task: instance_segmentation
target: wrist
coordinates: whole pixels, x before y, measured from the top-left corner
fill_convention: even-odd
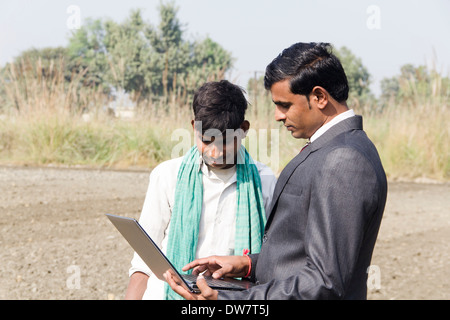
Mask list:
[[[244,255],[245,258],[246,256],[247,264],[248,264],[247,268],[247,272],[245,276],[243,277],[246,278],[250,277],[251,273],[252,266],[252,262],[251,258],[247,255]]]

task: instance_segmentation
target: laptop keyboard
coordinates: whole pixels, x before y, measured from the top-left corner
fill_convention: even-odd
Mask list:
[[[208,285],[209,286],[213,288],[219,288],[217,289],[224,288],[229,288],[227,289],[233,288],[238,289],[242,289],[246,286],[228,282],[220,279],[214,279],[213,277],[209,276],[204,276],[205,279]],[[191,274],[189,275],[183,275],[183,278],[195,285],[197,277],[196,275]]]

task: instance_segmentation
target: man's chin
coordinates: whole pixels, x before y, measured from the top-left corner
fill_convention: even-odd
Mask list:
[[[217,169],[226,169],[230,168],[234,166],[234,164],[227,164],[211,163],[206,163],[206,165],[212,168]]]
[[[302,136],[304,135],[300,132],[295,131],[291,131],[291,136],[295,138],[296,139],[306,139]]]

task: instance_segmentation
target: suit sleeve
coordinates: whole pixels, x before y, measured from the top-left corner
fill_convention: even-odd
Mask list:
[[[171,217],[171,205],[169,200],[170,196],[169,193],[173,187],[169,185],[172,179],[168,177],[166,172],[171,169],[166,162],[158,166],[151,172],[146,195],[139,221],[141,225],[152,238],[159,247],[162,248],[163,239]],[[135,251],[129,271],[130,276],[137,271],[142,272],[150,276],[152,273],[150,269],[140,256]]]
[[[352,148],[337,148],[328,154],[323,166],[317,169],[311,187],[310,202],[305,237],[306,264],[299,265],[298,273],[286,279],[275,279],[246,291],[229,293],[223,292],[219,294],[219,299],[339,299],[343,297],[354,270],[369,219],[377,200],[377,180],[375,172],[370,163],[362,154]]]

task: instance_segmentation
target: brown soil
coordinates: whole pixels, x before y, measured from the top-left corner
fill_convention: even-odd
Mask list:
[[[0,299],[123,299],[128,280],[128,270],[133,251],[103,214],[110,213],[138,218],[140,213],[147,187],[149,171],[119,171],[72,169],[0,167]],[[390,182],[388,201],[372,262],[375,267],[370,273],[369,299],[450,299],[450,184]]]

